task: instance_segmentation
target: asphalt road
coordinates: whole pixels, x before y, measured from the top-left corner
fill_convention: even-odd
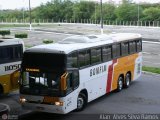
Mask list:
[[[160,93],[159,95],[160,87],[160,75],[155,75],[143,74],[140,78],[135,81],[133,81],[131,85],[128,89],[124,89],[120,92],[119,93],[113,92],[107,95],[105,95],[95,100],[88,104],[85,110],[81,112],[77,112],[73,111],[67,115],[62,115],[47,113],[34,112],[23,110],[21,108],[18,100],[19,96],[18,92],[16,92],[12,93],[7,96],[2,96],[0,100],[0,102],[8,104],[10,106],[11,110],[9,115],[12,117],[14,116],[15,118],[19,116],[19,120],[33,120],[31,119],[38,120],[58,120],[56,119],[69,120],[86,119],[90,118],[91,119],[99,119],[100,115],[103,114],[146,114],[144,113],[151,114],[160,114]]]

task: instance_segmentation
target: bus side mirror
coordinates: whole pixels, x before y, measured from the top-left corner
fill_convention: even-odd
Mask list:
[[[66,90],[67,88],[67,79],[68,73],[64,73],[61,77],[61,82],[60,80],[61,85],[61,87],[60,85],[61,90]]]

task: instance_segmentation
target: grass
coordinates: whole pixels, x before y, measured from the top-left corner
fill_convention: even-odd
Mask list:
[[[155,73],[160,74],[160,68],[154,67],[143,66],[142,69],[144,71]]]

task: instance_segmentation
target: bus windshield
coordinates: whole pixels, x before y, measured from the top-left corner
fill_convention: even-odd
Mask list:
[[[65,65],[65,55],[59,54],[43,53],[25,53],[23,57],[22,63],[21,86],[20,92],[24,94],[44,95],[57,96],[58,96],[60,87],[60,78],[63,73],[64,73]]]
[[[29,52],[25,52],[23,57],[22,64],[22,68],[24,71],[27,67],[28,68],[40,69],[42,71],[55,71],[59,70],[57,71],[64,69],[65,67],[65,56],[64,54],[52,53],[39,53]]]

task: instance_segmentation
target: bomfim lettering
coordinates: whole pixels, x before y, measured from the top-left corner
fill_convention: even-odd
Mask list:
[[[102,65],[104,66],[99,66],[92,69],[90,69],[90,77],[100,74],[106,71],[106,67],[107,69],[106,65]]]

